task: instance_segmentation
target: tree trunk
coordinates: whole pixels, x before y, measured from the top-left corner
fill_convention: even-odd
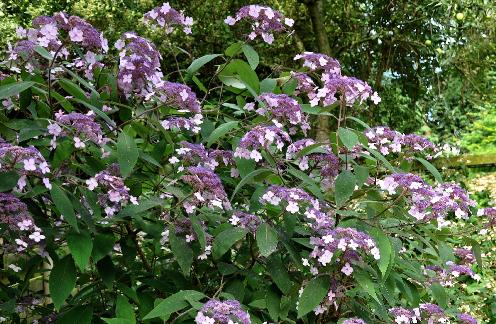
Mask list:
[[[331,49],[326,31],[325,30],[323,15],[324,10],[323,7],[323,0],[302,0],[308,9],[312,24],[312,26],[316,41],[319,52],[324,54],[331,55]],[[315,137],[318,142],[328,142],[329,140],[330,127],[329,122],[329,116],[318,116],[317,121],[316,132]]]

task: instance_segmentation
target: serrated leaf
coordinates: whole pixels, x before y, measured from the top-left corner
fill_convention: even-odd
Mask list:
[[[0,99],[4,99],[16,95],[25,90],[31,87],[35,84],[35,82],[29,81],[20,81],[22,82],[11,83],[0,86]]]
[[[129,176],[138,160],[139,154],[135,141],[127,133],[123,131],[119,135],[117,143],[117,158],[119,163],[121,175],[125,177]]]
[[[350,150],[356,145],[359,144],[359,140],[357,135],[352,130],[345,128],[339,128],[338,130],[338,134],[339,138],[344,145]]]
[[[172,225],[169,229],[169,239],[172,251],[176,260],[185,276],[189,276],[190,274],[191,266],[193,262],[193,252],[191,248],[184,238],[180,237],[175,234],[175,229]]]
[[[209,136],[207,142],[207,147],[209,147],[214,143],[220,138],[225,135],[232,130],[237,128],[238,126],[238,121],[231,121],[222,124],[213,131],[212,132]]]
[[[393,248],[391,243],[387,235],[383,232],[377,229],[373,229],[370,233],[375,240],[378,248],[380,252],[380,258],[378,262],[378,267],[382,274],[383,279],[385,279],[386,274],[392,260],[392,254]]]
[[[337,207],[341,207],[352,195],[354,191],[356,183],[355,177],[351,171],[345,170],[338,175],[335,181],[335,199]]]
[[[170,315],[185,308],[189,306],[188,300],[193,300],[198,301],[206,297],[203,293],[197,291],[189,290],[184,290],[170,296],[162,301],[151,311],[142,319],[146,320],[158,317],[164,317],[164,321],[167,321],[169,319]]]
[[[70,200],[66,194],[64,190],[57,185],[52,183],[52,188],[50,192],[51,194],[52,200],[57,208],[64,218],[72,227],[78,231],[78,225],[73,206]]]
[[[322,302],[325,297],[329,291],[330,283],[329,277],[325,276],[320,276],[312,279],[304,289],[299,299],[298,310],[298,318],[302,317],[311,311]]]
[[[57,318],[56,324],[91,324],[92,320],[93,312],[93,306],[86,305],[84,306],[78,306],[74,307]]]
[[[80,231],[79,233],[75,232],[70,232],[67,237],[67,242],[73,258],[76,264],[82,272],[84,271],[89,261],[93,247],[93,243],[90,234],[86,231]]]
[[[76,269],[73,261],[70,255],[69,255],[55,263],[54,267],[51,271],[49,279],[49,286],[50,296],[52,299],[55,309],[59,310],[63,304],[66,299],[70,294],[74,288],[76,283]]]
[[[271,254],[276,251],[278,242],[278,236],[276,231],[266,223],[262,223],[258,228],[256,234],[256,239],[260,254],[265,257],[269,256]]]
[[[115,238],[112,234],[108,234],[102,233],[95,236],[92,252],[92,254],[93,262],[97,262],[107,255],[112,249],[115,243]]]
[[[214,59],[220,56],[222,56],[222,54],[210,54],[198,58],[193,61],[187,69],[186,72],[191,75],[195,74],[200,68]]]
[[[257,52],[253,49],[253,47],[247,44],[244,44],[242,47],[243,52],[250,66],[253,70],[255,70],[259,63],[259,56]]]
[[[116,303],[116,317],[120,319],[125,319],[130,321],[130,323],[136,323],[136,320],[134,311],[133,307],[129,302],[127,298],[121,295],[120,294],[117,298]]]
[[[266,304],[267,309],[271,318],[276,322],[278,321],[280,310],[281,299],[279,295],[275,290],[270,287],[269,287],[266,294],[265,298]]]
[[[214,259],[218,259],[224,255],[235,243],[244,237],[247,233],[247,229],[236,227],[225,230],[216,236],[213,243],[212,252]]]
[[[364,272],[362,272],[354,271],[354,276],[358,283],[360,287],[376,301],[380,304],[380,302],[377,295],[374,284],[372,280],[368,274]]]

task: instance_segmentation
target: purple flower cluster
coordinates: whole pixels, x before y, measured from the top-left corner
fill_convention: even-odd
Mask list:
[[[365,136],[367,137],[370,148],[380,151],[384,156],[393,153],[402,153],[407,156],[411,156],[420,153],[428,159],[430,159],[439,152],[437,146],[424,137],[414,134],[408,134],[406,135],[384,126],[377,126],[379,127],[370,128],[364,131]],[[358,146],[356,149],[357,152],[362,151]]]
[[[428,323],[448,323],[449,319],[442,308],[437,305],[430,303],[424,303],[420,304],[418,308],[410,309],[405,308],[401,307],[396,307],[389,309],[390,314],[394,317],[395,323],[400,324],[404,323],[407,324],[414,323],[418,323],[421,321],[425,321]]]
[[[160,101],[166,105],[175,109],[180,113],[187,113],[193,115],[187,118],[185,117],[170,117],[161,122],[162,126],[166,129],[185,129],[193,131],[194,133],[198,133],[201,125],[203,121],[203,117],[201,111],[201,107],[196,95],[188,86],[178,83],[163,81],[154,88]]]
[[[352,261],[359,260],[359,256],[358,251],[361,250],[367,254],[370,254],[376,260],[380,260],[380,252],[376,245],[375,241],[367,234],[352,228],[344,228],[339,227],[332,229],[330,228],[326,229],[325,234],[318,237],[310,237],[310,244],[314,246],[313,251],[309,254],[310,259],[315,259],[315,264],[319,267],[324,267],[331,263],[332,259],[336,254],[341,253],[341,258],[345,263],[341,270],[346,276],[352,275],[353,269],[350,264]],[[304,262],[308,265],[310,263]]]
[[[306,94],[308,95],[314,93],[318,88],[315,84],[313,80],[305,73],[299,72],[291,72],[291,78],[295,80],[296,80],[296,88],[294,93],[295,95]]]
[[[160,68],[160,62],[161,56],[154,45],[149,41],[131,32],[128,32],[123,34],[119,40],[115,44],[116,49],[120,51],[119,54],[120,59],[118,77],[118,86],[124,94],[129,95],[135,91],[138,95],[146,96],[150,93],[153,93],[152,87],[161,84],[163,75]]]
[[[276,144],[276,148],[280,151],[284,147],[285,143],[290,143],[291,141],[290,135],[280,128],[275,126],[266,126],[258,125],[246,133],[244,137],[241,139],[239,144],[235,151],[234,156],[247,159],[252,159],[257,162],[262,160],[261,149],[268,149],[274,143]]]
[[[117,175],[119,173],[118,168],[113,165],[110,168],[98,173],[93,177],[85,181],[90,191],[100,188],[100,192],[98,195],[98,203],[104,210],[107,216],[112,216],[122,208],[122,206],[130,202],[133,204],[138,204],[137,198],[130,195],[128,187],[124,183],[123,179]]]
[[[26,204],[21,201],[15,196],[9,193],[0,193],[0,223],[7,226],[9,231],[15,238],[15,248],[18,252],[26,250],[27,248],[40,243],[45,237],[42,233],[41,229],[37,227],[32,217],[27,208]],[[10,242],[5,242],[7,247],[11,247]]]
[[[52,143],[52,147],[56,148],[56,140],[58,136],[65,136],[72,137],[76,148],[86,148],[86,142],[90,141],[99,146],[105,145],[109,139],[105,137],[100,125],[95,120],[95,116],[92,112],[87,114],[83,114],[74,112],[67,114],[61,111],[55,114],[56,119],[56,123],[50,124],[48,127],[48,133],[53,136]],[[64,128],[60,127],[61,124]]]
[[[474,201],[470,199],[466,191],[456,184],[448,183],[439,184],[435,187],[430,186],[417,175],[399,173],[388,176],[382,180],[378,181],[379,187],[390,194],[395,194],[401,187],[403,194],[409,194],[409,199],[412,205],[408,213],[419,221],[428,221],[436,218],[440,227],[446,226],[445,217],[452,211],[457,218],[467,219],[470,212],[469,207],[475,205]]]
[[[448,260],[445,267],[437,265],[428,265],[424,267],[424,274],[430,278],[426,281],[428,284],[437,283],[441,284],[443,286],[449,287],[453,286],[456,279],[462,275],[468,276],[477,281],[481,280],[480,279],[480,275],[476,274],[469,266],[461,264],[456,264]],[[434,273],[433,277],[429,271],[435,272]]]
[[[190,17],[186,17],[183,13],[178,11],[170,6],[168,2],[162,4],[162,6],[157,7],[148,12],[144,15],[144,19],[145,23],[152,23],[157,25],[164,29],[167,34],[172,33],[174,25],[182,26],[184,33],[189,34],[191,33],[191,27],[193,24],[193,19]]]
[[[260,199],[261,204],[271,204],[277,206],[282,202],[286,202],[286,206],[285,210],[291,213],[298,213],[302,207],[312,206],[317,209],[319,208],[319,202],[313,197],[307,193],[303,190],[298,188],[288,188],[276,185],[272,185],[265,192]]]
[[[485,225],[487,227],[494,228],[496,225],[496,207],[489,207],[491,208],[487,208],[479,209],[476,215],[486,217],[488,221]]]
[[[454,250],[454,254],[461,259],[460,262],[461,264],[466,265],[470,265],[475,263],[476,261],[476,259],[474,255],[471,250],[472,249],[464,248],[455,248]]]
[[[460,324],[477,324],[477,320],[473,317],[470,315],[466,313],[461,313],[457,315],[458,321],[459,319]]]
[[[310,105],[315,106],[319,105],[328,106],[334,103],[338,100],[337,94],[344,98],[346,105],[351,106],[358,100],[361,102],[370,98],[376,105],[381,100],[377,93],[372,91],[371,87],[365,82],[356,78],[341,75],[341,66],[338,61],[323,54],[308,52],[294,56],[295,60],[302,59],[304,60],[303,66],[307,67],[312,71],[321,71],[320,80],[322,84],[321,88],[317,87],[311,88],[312,83],[310,79],[300,76],[297,77],[298,85],[297,91],[306,93],[310,100]]]
[[[196,316],[195,321],[198,324],[217,324],[228,324],[232,323],[247,324],[251,324],[250,316],[247,312],[242,309],[241,305],[238,301],[234,300],[219,301],[219,300],[212,299],[205,303]]]
[[[73,62],[66,63],[68,67],[76,66],[80,68],[83,67],[87,76],[92,76],[92,72],[94,68],[102,65],[97,62],[95,53],[106,53],[108,50],[108,42],[101,33],[85,20],[77,16],[69,16],[61,11],[53,16],[40,16],[34,19],[32,23],[33,27],[27,30],[20,28],[17,29],[18,36],[24,39],[15,44],[13,49],[10,50],[9,61],[13,64],[24,67],[27,71],[31,72],[36,68],[48,67],[48,64],[42,60],[40,55],[34,51],[35,46],[40,46],[46,48],[52,56],[60,55],[67,59],[70,54],[68,45],[73,44],[81,47],[87,50],[84,60],[77,57]],[[67,38],[63,39],[62,33],[67,33]]]
[[[342,324],[367,324],[363,319],[357,318],[356,317],[354,318],[347,319],[342,322]]]
[[[251,233],[252,233],[254,236],[261,222],[260,218],[257,216],[252,214],[237,210],[233,214],[229,220],[232,225],[246,229]]]
[[[182,147],[176,150],[176,152],[180,158],[180,159],[174,156],[169,159],[169,163],[175,164],[181,162],[182,165],[189,165],[202,166],[214,170],[222,163],[226,166],[235,164],[233,152],[225,150],[215,149],[207,149],[201,144],[194,144],[183,141],[179,143]]]
[[[310,153],[298,158],[295,158],[299,152],[305,148],[316,143],[311,139],[301,139],[289,145],[286,154],[286,159],[297,159],[295,160],[301,171],[310,170],[316,170],[322,178],[322,187],[327,189],[332,187],[333,181],[339,172],[339,158],[333,154],[331,148],[327,145],[319,147],[325,152],[323,153]]]
[[[279,127],[289,122],[290,125],[294,125],[290,128],[290,134],[295,134],[296,130],[295,126],[299,125],[306,136],[307,131],[310,127],[307,116],[304,114],[300,105],[296,100],[284,94],[263,93],[259,96],[259,100],[265,105],[255,111],[260,115],[266,115]]]
[[[187,167],[187,174],[182,176],[182,180],[190,185],[193,190],[193,195],[183,202],[183,206],[187,213],[192,213],[200,206],[205,205],[211,208],[217,207],[223,209],[230,210],[231,206],[219,176],[209,169],[204,167]]]
[[[223,21],[227,24],[231,26],[242,20],[247,20],[251,22],[252,31],[247,37],[252,40],[260,36],[266,43],[271,44],[274,40],[273,33],[279,33],[288,30],[288,27],[292,27],[294,23],[294,20],[289,18],[285,18],[281,13],[269,7],[257,5],[250,5],[240,8],[234,17],[229,16]]]
[[[20,176],[18,180],[16,190],[21,191],[27,186],[27,177],[30,176],[41,178],[43,183],[47,189],[51,189],[51,185],[48,178],[46,178],[46,174],[50,173],[50,169],[48,164],[45,159],[35,147],[31,146],[27,148],[13,145],[0,138],[0,166],[3,172],[13,171],[17,172]]]

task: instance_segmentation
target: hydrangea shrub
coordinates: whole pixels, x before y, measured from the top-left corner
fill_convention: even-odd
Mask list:
[[[250,23],[245,39],[228,47],[224,54],[209,54],[191,61],[184,71],[161,66],[161,55],[153,43],[131,31],[123,34],[110,49],[103,34],[81,18],[62,13],[34,19],[31,29],[18,31],[19,41],[10,48],[1,66],[0,97],[2,101],[0,136],[0,224],[3,258],[0,312],[2,321],[52,323],[332,323],[477,323],[471,314],[462,313],[458,296],[462,283],[480,280],[480,247],[467,232],[456,232],[456,223],[465,222],[476,232],[476,216],[488,218],[487,228],[495,224],[493,209],[479,210],[461,185],[446,182],[430,161],[440,153],[438,147],[420,135],[399,133],[384,126],[372,127],[354,116],[368,105],[378,104],[380,97],[366,82],[344,74],[338,61],[319,53],[294,53],[299,69],[261,78],[256,71],[260,59],[253,47],[259,37],[268,44],[291,35],[293,20],[270,8],[251,4],[225,20],[229,26]],[[144,21],[158,33],[190,33],[194,21],[166,3],[145,14]],[[333,116],[336,127],[325,142],[317,142],[311,138],[313,121],[320,115]],[[214,75],[204,75],[201,68],[208,64],[216,67]]]

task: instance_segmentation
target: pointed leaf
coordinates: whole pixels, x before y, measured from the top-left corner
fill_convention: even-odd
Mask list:
[[[218,259],[224,255],[236,242],[243,238],[247,234],[247,230],[242,228],[234,227],[226,230],[217,235],[213,243],[212,253],[214,258]]]
[[[299,299],[298,312],[298,318],[302,317],[311,311],[322,302],[325,297],[329,291],[330,283],[329,277],[325,276],[320,276],[312,279],[304,289]]]
[[[336,206],[340,207],[351,197],[354,191],[356,183],[355,177],[351,171],[346,170],[340,173],[337,177],[335,181],[335,196]]]
[[[257,244],[259,248],[260,254],[265,257],[269,256],[271,254],[276,251],[278,242],[278,236],[276,231],[266,223],[262,223],[258,228],[256,234],[256,238]]]
[[[78,231],[77,219],[76,218],[73,206],[70,200],[64,190],[57,185],[52,183],[52,188],[50,192],[51,194],[52,200],[59,211],[64,218],[72,227]]]
[[[86,231],[80,231],[79,233],[75,232],[69,233],[67,237],[67,242],[73,258],[76,264],[82,272],[84,271],[89,261],[89,258],[91,255],[93,244],[90,234]]]
[[[231,122],[224,123],[222,124],[213,131],[212,132],[209,136],[207,142],[207,147],[209,147],[214,143],[220,138],[228,133],[232,130],[238,128],[238,121],[229,121]]]
[[[72,259],[69,255],[55,263],[55,265],[51,271],[49,279],[49,286],[50,296],[56,309],[59,310],[63,304],[66,299],[74,288],[76,283],[76,269]]]
[[[136,145],[134,139],[130,137],[127,133],[123,131],[119,135],[117,143],[117,157],[119,164],[121,173],[124,178],[130,175],[137,161],[139,156],[139,152]]]

